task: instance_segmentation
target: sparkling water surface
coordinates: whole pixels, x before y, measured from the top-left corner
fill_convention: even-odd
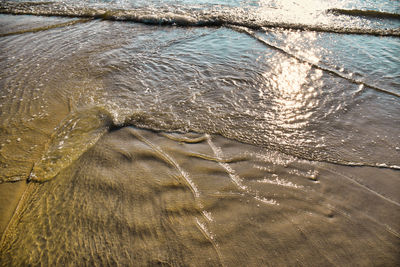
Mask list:
[[[179,266],[254,265],[339,265],[370,264],[395,265],[398,252],[399,222],[400,116],[400,1],[290,1],[286,0],[240,1],[75,1],[1,1],[0,7],[0,181],[9,187],[7,182],[30,181],[19,206],[10,206],[10,214],[15,213],[0,244],[0,264],[47,264],[129,265],[133,262],[144,265],[167,264]]]

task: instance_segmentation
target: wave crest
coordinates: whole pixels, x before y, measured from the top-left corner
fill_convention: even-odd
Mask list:
[[[348,9],[343,9],[334,8],[330,9],[329,9],[325,12],[330,13],[336,15],[341,15],[356,16],[373,18],[390,19],[395,19],[400,20],[400,14],[386,12],[371,10]]]
[[[200,27],[209,26],[219,27],[222,26],[240,26],[253,29],[270,28],[277,28],[307,31],[326,32],[345,34],[360,34],[380,36],[387,36],[400,37],[400,28],[388,29],[366,28],[318,24],[313,25],[298,23],[290,23],[282,21],[271,21],[255,16],[248,15],[244,16],[239,12],[239,15],[228,10],[198,11],[193,10],[187,11],[182,10],[172,11],[155,10],[150,8],[125,9],[109,8],[98,8],[81,6],[77,6],[61,3],[53,3],[47,2],[41,3],[21,2],[17,3],[13,2],[0,2],[0,14],[25,15],[55,16],[85,18],[135,22],[156,25],[165,25],[188,26]],[[395,14],[371,11],[356,11],[337,9],[328,9],[328,13],[349,15],[358,14],[372,16],[391,16],[396,18],[400,18],[400,15]]]

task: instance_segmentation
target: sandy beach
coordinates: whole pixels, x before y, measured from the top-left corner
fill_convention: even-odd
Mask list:
[[[400,58],[398,8],[394,1],[297,1],[166,1],[119,1],[23,2],[10,0],[0,4],[0,266],[399,266],[400,259]]]
[[[1,248],[2,266],[72,264],[77,265],[129,265],[133,263],[138,266],[161,265],[186,266],[278,265],[327,266],[359,264],[366,266],[386,265],[395,266],[398,260],[399,244],[399,179],[397,171],[363,167],[343,167],[322,163],[312,163],[216,136],[193,134],[172,134],[125,127],[108,133],[93,147],[86,152],[75,162],[50,181],[43,183],[30,182],[27,186],[25,181],[9,184],[1,184],[3,210],[2,229],[25,189],[27,194],[3,236]],[[275,157],[265,157],[272,152]]]

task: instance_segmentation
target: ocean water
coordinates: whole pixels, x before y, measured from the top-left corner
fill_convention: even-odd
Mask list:
[[[396,169],[400,167],[399,109],[400,67],[399,58],[400,46],[398,42],[400,19],[398,1],[367,2],[304,1],[300,4],[292,1],[137,1],[71,1],[73,2],[40,3],[2,2],[2,13],[44,15],[50,17],[2,15],[4,35],[15,33],[2,38],[2,136],[2,169],[5,173],[3,181],[23,178],[18,166],[8,167],[14,161],[33,159],[24,153],[52,157],[52,150],[67,150],[51,168],[56,169],[63,165],[64,158],[75,158],[86,150],[87,138],[94,141],[109,125],[131,125],[157,130],[219,134],[232,139],[269,148],[305,159],[352,165],[383,166]],[[67,124],[92,108],[96,127],[83,125],[84,130]],[[46,135],[40,140],[23,140],[23,131],[34,131],[31,135]],[[81,130],[87,132],[82,136],[73,138],[56,148],[62,140]],[[50,151],[44,152],[43,147],[51,135]],[[349,15],[339,13],[343,9],[355,11]],[[22,148],[21,154],[14,153],[15,145]],[[41,31],[58,24],[52,31]],[[31,33],[17,34],[30,29]],[[89,19],[76,21],[74,17]],[[16,124],[8,135],[12,123]],[[103,125],[104,115],[108,121]]]
[[[400,1],[313,1],[262,0],[140,1],[75,1],[1,1],[0,7],[0,183],[29,183],[19,206],[4,231],[1,246],[2,264],[53,264],[190,265],[276,265],[397,264],[399,251],[400,113]]]

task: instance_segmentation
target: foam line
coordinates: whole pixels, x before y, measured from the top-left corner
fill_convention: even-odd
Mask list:
[[[155,25],[172,25],[181,26],[204,27],[211,26],[215,27],[230,26],[240,26],[255,30],[263,28],[279,28],[305,31],[328,32],[342,34],[356,34],[382,36],[400,37],[400,28],[390,29],[377,29],[349,27],[341,27],[325,25],[310,25],[298,23],[275,22],[257,18],[258,17],[244,18],[230,15],[225,12],[215,12],[201,13],[193,11],[181,12],[162,12],[154,13],[154,10],[145,8],[129,9],[113,9],[82,7],[57,3],[38,3],[22,2],[18,3],[10,2],[0,2],[0,14],[23,15],[54,16],[99,19],[118,21],[127,21]]]

